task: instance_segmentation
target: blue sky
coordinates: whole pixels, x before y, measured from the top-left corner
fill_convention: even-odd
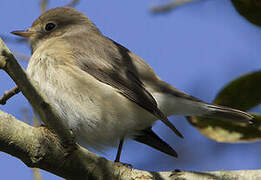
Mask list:
[[[169,13],[158,15],[151,14],[148,8],[153,4],[166,1],[155,0],[143,1],[134,0],[130,1],[115,0],[111,1],[106,0],[88,1],[82,1],[75,7],[90,17],[105,35],[123,45],[144,59],[157,73],[161,78],[182,90],[207,102],[211,102],[220,89],[229,82],[241,75],[259,70],[261,65],[260,57],[261,53],[258,49],[261,45],[261,29],[249,23],[236,12],[229,0],[206,0],[184,5]],[[148,170],[169,170],[176,169],[202,171],[226,169],[258,169],[261,164],[260,154],[258,150],[261,146],[260,142],[252,143],[230,144],[218,143],[208,139],[202,135],[181,116],[172,116],[171,120],[184,135],[184,140],[179,139],[167,128],[158,121],[153,129],[179,153],[179,158],[175,159],[138,143],[131,141],[125,143],[122,155],[122,161],[131,164],[136,168]],[[19,0],[2,0],[0,8],[1,29],[0,34],[13,36],[8,32],[27,28],[40,15],[39,2],[32,0],[23,1]],[[19,160],[8,155],[0,152],[0,166],[2,179],[32,179],[32,171]],[[0,109],[5,111],[22,120],[22,108],[30,108],[29,102],[20,94],[11,99],[5,106],[0,106]],[[0,70],[0,94],[15,85],[4,72]],[[27,45],[7,42],[8,47],[13,51],[31,56]],[[61,178],[42,171],[43,179],[54,180]],[[67,1],[52,1],[48,8],[64,5]],[[110,159],[114,159],[116,150],[112,149],[104,156]],[[26,67],[27,62],[21,61],[22,66]]]

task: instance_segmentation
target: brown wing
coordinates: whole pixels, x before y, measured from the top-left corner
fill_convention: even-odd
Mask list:
[[[164,123],[175,132],[178,136],[183,137],[180,132],[176,129],[174,125],[170,123],[166,116],[161,112],[157,106],[157,103],[151,94],[145,89],[143,84],[139,78],[137,71],[133,63],[133,59],[129,55],[129,50],[113,41],[104,37],[98,41],[97,38],[90,41],[91,37],[86,40],[89,41],[82,44],[85,48],[90,48],[90,52],[84,52],[75,50],[74,55],[78,57],[74,59],[81,59],[75,63],[80,67],[80,68],[94,77],[98,80],[111,86],[119,90],[121,94],[130,100],[134,102],[154,115]],[[110,43],[110,47],[106,47],[106,46],[108,43]],[[94,47],[98,49],[92,48]],[[89,53],[93,55],[87,54]]]

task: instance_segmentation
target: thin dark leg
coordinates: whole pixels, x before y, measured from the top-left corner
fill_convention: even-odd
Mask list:
[[[124,141],[124,138],[120,139],[120,140],[117,153],[116,157],[114,162],[120,162],[120,158],[121,154]]]

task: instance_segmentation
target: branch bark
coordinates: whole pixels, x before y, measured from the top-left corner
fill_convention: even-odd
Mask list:
[[[228,180],[241,179],[261,179],[261,170],[229,171],[197,172],[182,171],[154,172],[144,171],[135,169],[131,169],[118,163],[114,163],[96,155],[77,145],[76,148],[73,152],[68,154],[67,149],[63,145],[56,135],[44,127],[33,127],[18,120],[12,116],[0,110],[0,150],[16,157],[23,161],[27,166],[40,168],[64,178],[73,180],[90,179],[100,179],[113,180],[117,179],[124,180],[161,180],[188,179],[215,180],[224,179]]]
[[[17,86],[13,88],[8,91],[4,92],[4,94],[0,99],[0,104],[4,105],[5,103],[6,105],[6,101],[12,97],[20,92],[19,88]]]
[[[152,7],[151,10],[152,13],[165,13],[175,9],[176,8],[182,5],[192,2],[196,1],[194,0],[172,0],[172,1],[166,4],[158,5]]]
[[[96,155],[81,147],[74,143],[72,134],[59,118],[44,96],[41,93],[36,84],[32,82],[23,69],[17,62],[11,52],[0,38],[0,68],[4,69],[16,83],[24,95],[38,113],[40,117],[48,127],[33,127],[18,120],[12,116],[0,110],[0,150],[16,157],[23,161],[27,166],[32,167],[40,168],[62,177],[71,180],[92,179],[100,179],[113,180],[117,179],[124,180],[159,180],[182,179],[228,179],[261,179],[261,170],[239,171],[196,172],[180,171],[156,172],[143,171],[126,167],[121,164],[112,162]]]
[[[4,43],[0,37],[0,69],[4,69],[14,81],[23,94],[27,99],[33,107],[34,109],[39,115],[42,121],[46,124],[48,128],[56,133],[61,140],[68,143],[74,144],[73,136],[71,132],[65,123],[61,120],[57,114],[48,102],[47,98],[43,95],[39,89],[37,84],[30,80],[23,68],[19,65],[14,56]]]

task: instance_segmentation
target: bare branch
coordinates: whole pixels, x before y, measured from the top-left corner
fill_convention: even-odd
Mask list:
[[[41,12],[42,13],[46,11],[47,10],[47,6],[49,2],[49,0],[41,0],[40,4]],[[79,2],[79,0],[72,0],[67,4],[64,6],[75,7]]]
[[[29,116],[28,113],[29,115],[28,110],[27,108],[23,108],[22,111],[23,118],[23,122],[27,123],[25,124],[30,124]]]
[[[40,121],[34,113],[33,121],[33,125],[34,127],[38,127],[40,125]]]
[[[15,43],[18,44],[16,43],[21,44],[27,44],[28,42],[28,40],[24,38],[16,38],[8,35],[4,35],[0,34],[0,35],[3,39],[5,42]],[[27,56],[19,53],[13,52],[13,54],[14,54],[16,58],[27,61],[29,61],[30,58]]]
[[[151,8],[151,12],[154,13],[160,13],[169,12],[169,11],[174,9],[178,7],[179,6],[183,5],[187,3],[193,2],[196,0],[173,0],[167,4],[160,5],[156,5]]]
[[[23,122],[16,119],[12,116],[4,112],[0,111],[0,151],[2,151],[12,155],[22,160],[27,166],[40,168],[64,178],[73,180],[90,179],[106,179],[110,180],[119,179],[134,179],[141,176],[150,179],[161,179],[155,177],[168,177],[174,172],[168,172],[154,173],[132,169],[130,169],[118,163],[114,163],[98,156],[76,145],[76,149],[68,154],[67,149],[62,144],[60,140],[50,131],[44,127],[33,127]],[[171,178],[163,178],[167,180]]]
[[[32,168],[33,175],[35,180],[42,180],[42,178],[38,168]],[[28,110],[29,109],[25,108],[23,110],[23,120],[25,123],[30,124],[29,116],[28,114]],[[35,115],[34,117],[33,126],[35,127],[37,126],[39,121],[37,119]]]
[[[49,128],[53,131],[65,142],[72,144],[74,144],[74,139],[71,132],[66,124],[62,121],[54,110],[49,104],[47,99],[44,95],[39,92],[41,92],[38,87],[36,83],[35,83],[29,78],[24,70],[17,62],[15,58],[11,52],[4,43],[0,37],[0,68],[6,71],[9,75],[15,82],[24,95],[28,100],[35,110],[39,115],[41,119],[47,126]]]
[[[17,86],[8,91],[4,92],[4,94],[1,98],[0,96],[0,104],[4,105],[5,104],[7,103],[5,102],[13,96],[19,93],[20,91],[18,87]]]
[[[38,168],[32,168],[33,175],[35,180],[41,180],[41,178],[42,180],[41,175]],[[29,109],[25,108],[23,110],[23,121],[28,124],[30,124],[30,122],[28,114],[28,110]],[[37,126],[32,125],[35,127]]]
[[[222,179],[232,180],[237,179],[261,179],[261,170],[229,171],[198,172],[178,171],[179,170],[164,172],[151,172],[128,168],[118,163],[114,163],[98,156],[77,145],[75,150],[69,154],[58,138],[50,131],[44,127],[33,127],[23,122],[16,119],[12,116],[4,112],[0,111],[0,150],[21,159],[27,166],[40,168],[67,179],[70,180],[95,179],[100,179],[113,180],[117,179],[122,180],[143,179],[150,180],[162,180],[185,179],[215,180]]]
[[[32,169],[33,171],[34,179],[37,180],[42,180],[42,178],[38,168],[34,168]]]
[[[30,57],[27,56],[19,53],[13,52],[14,56],[18,59],[26,61],[29,61]]]
[[[47,9],[47,5],[49,1],[47,0],[41,0],[40,4],[41,12],[42,13],[46,11]]]
[[[71,0],[71,2],[70,2],[65,6],[74,7],[79,3],[79,0]]]
[[[28,43],[28,40],[25,38],[17,38],[12,36],[1,34],[0,35],[5,42],[16,43]]]

